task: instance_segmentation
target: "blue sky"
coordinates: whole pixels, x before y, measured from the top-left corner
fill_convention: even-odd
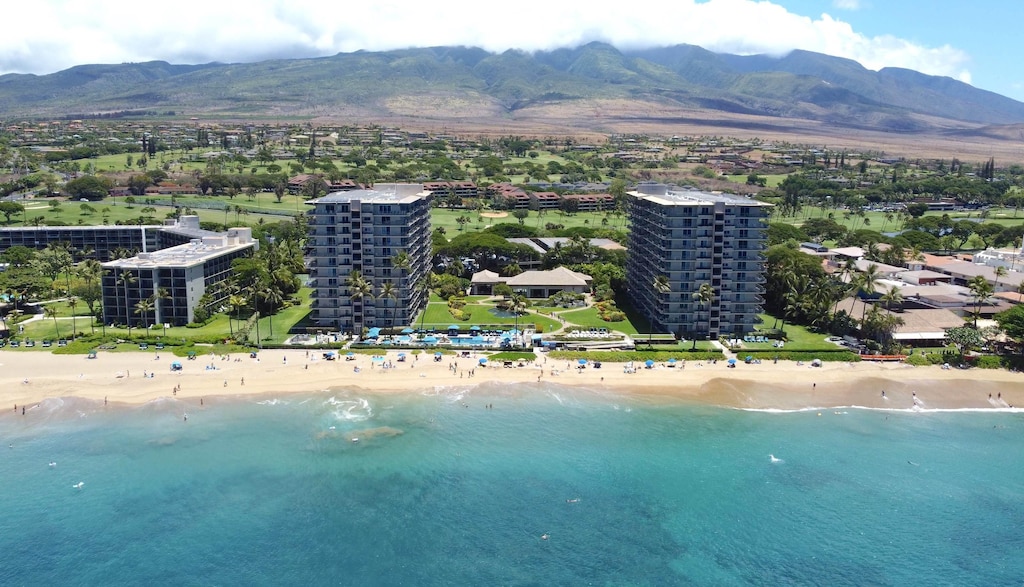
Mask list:
[[[963,52],[968,57],[963,69],[969,72],[972,85],[1024,101],[1024,22],[1024,0],[987,0],[975,3],[956,0],[773,0],[795,13],[811,16],[827,13],[850,24],[854,30],[869,37],[894,36],[920,46],[934,47],[949,46]]]
[[[371,51],[420,46],[453,45],[478,46],[495,52],[507,49],[546,50],[600,40],[625,48],[690,43],[720,52],[784,54],[798,48],[850,58],[871,69],[892,66],[949,76],[1024,102],[1024,67],[1018,61],[1023,47],[1024,0],[990,0],[972,3],[950,0],[628,0],[518,0],[512,4],[474,0],[375,0],[370,2],[326,0],[180,0],[158,8],[134,0],[37,0],[5,4],[5,23],[40,23],[35,26],[8,26],[0,37],[0,73],[49,73],[80,64],[159,60],[175,63],[240,62],[274,58],[323,56],[363,49]]]

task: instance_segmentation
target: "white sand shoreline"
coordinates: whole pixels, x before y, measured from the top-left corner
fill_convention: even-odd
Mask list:
[[[405,362],[398,362],[396,350],[386,354],[394,369],[384,369],[367,355],[357,355],[354,361],[324,361],[320,351],[277,350],[260,352],[259,360],[236,354],[228,360],[206,355],[189,360],[148,352],[102,353],[94,360],[81,355],[57,355],[35,352],[0,351],[0,405],[10,414],[12,407],[36,404],[47,398],[74,397],[125,404],[143,404],[156,399],[173,397],[188,401],[228,396],[260,396],[356,389],[366,393],[416,392],[431,387],[471,386],[486,383],[548,383],[606,389],[610,392],[661,401],[681,401],[732,408],[770,410],[829,409],[853,406],[877,409],[961,409],[1007,409],[1012,405],[1024,405],[1024,374],[998,370],[943,370],[938,367],[917,367],[896,363],[826,363],[818,369],[788,361],[729,367],[722,360],[716,364],[691,362],[684,368],[661,365],[625,374],[622,364],[605,363],[601,369],[577,369],[573,362],[550,360],[526,367],[479,366],[477,359],[457,359],[448,354],[438,363],[428,354],[410,355]],[[173,360],[182,363],[182,372],[170,372]]]

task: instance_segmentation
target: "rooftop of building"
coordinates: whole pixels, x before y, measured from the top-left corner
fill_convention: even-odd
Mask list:
[[[181,268],[194,266],[228,253],[256,246],[258,242],[253,239],[249,228],[233,228],[224,233],[220,233],[193,240],[189,243],[156,251],[140,253],[136,256],[103,263],[104,268],[117,270],[121,269],[125,270],[147,268]]]
[[[355,201],[370,203],[390,204],[399,203],[410,203],[430,194],[419,184],[378,184],[372,189],[361,189],[335,192],[323,197],[305,202],[310,205],[336,203],[349,203]]]
[[[684,188],[663,184],[652,184],[642,183],[637,186],[637,190],[629,193],[633,196],[664,205],[690,206],[703,205],[712,205],[716,203],[722,203],[732,206],[744,206],[767,207],[772,205],[770,204],[749,198],[730,194],[708,192],[690,188]]]

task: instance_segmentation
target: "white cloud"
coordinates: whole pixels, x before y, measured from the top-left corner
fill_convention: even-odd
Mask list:
[[[861,9],[862,7],[860,0],[833,0],[833,6],[838,9],[854,11]]]
[[[893,36],[868,37],[853,30],[849,24],[825,14],[815,18],[792,13],[768,0],[633,0],[560,1],[523,0],[510,4],[457,0],[426,2],[419,0],[382,0],[375,2],[338,2],[334,0],[250,0],[244,4],[219,0],[179,0],[157,11],[141,10],[137,2],[125,0],[43,0],[35,2],[17,2],[5,7],[6,23],[41,23],[36,26],[8,26],[0,40],[0,72],[48,73],[77,64],[156,60],[184,63],[216,61],[249,61],[279,57],[308,57],[360,50],[374,51],[417,46],[459,45],[478,46],[495,52],[507,49],[548,50],[597,40],[628,48],[690,43],[720,52],[782,54],[798,48],[854,59],[871,69],[896,66],[969,80],[968,55],[951,46],[927,47]],[[848,7],[861,4],[856,0],[835,0],[835,6]]]

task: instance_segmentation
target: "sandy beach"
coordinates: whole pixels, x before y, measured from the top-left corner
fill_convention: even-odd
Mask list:
[[[506,368],[499,364],[479,365],[480,355],[462,359],[447,354],[437,363],[431,354],[410,355],[401,363],[395,351],[388,353],[383,361],[373,361],[369,355],[357,355],[355,360],[324,360],[319,350],[274,350],[261,352],[257,360],[241,354],[226,357],[207,355],[188,360],[164,354],[157,358],[153,352],[103,353],[93,360],[81,355],[57,355],[35,352],[0,351],[0,400],[8,413],[53,397],[77,397],[120,404],[140,404],[167,396],[196,402],[221,396],[234,396],[314,392],[336,388],[355,388],[372,393],[409,392],[441,386],[463,386],[493,382],[538,383],[605,388],[616,393],[737,408],[787,410],[849,406],[898,409],[991,409],[1024,406],[1024,374],[998,370],[944,370],[939,367],[917,367],[896,363],[827,363],[817,368],[789,361],[727,367],[726,362],[706,363],[691,362],[673,367],[661,364],[627,373],[622,363],[604,363],[600,369],[578,369],[576,363],[543,358],[531,366]],[[182,371],[171,372],[173,361],[181,362]]]

